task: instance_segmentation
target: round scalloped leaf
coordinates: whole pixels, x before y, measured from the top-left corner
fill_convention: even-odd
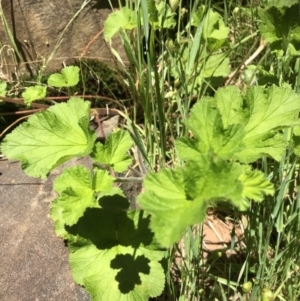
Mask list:
[[[153,244],[153,235],[149,229],[149,218],[144,216],[142,212],[127,212],[103,208],[89,208],[74,227],[69,227],[70,234],[77,238],[69,243],[70,257],[70,264],[75,281],[80,285],[84,285],[88,292],[91,294],[93,301],[104,301],[127,300],[145,301],[152,297],[160,295],[163,289],[165,280],[163,268],[159,262],[163,257],[164,251],[156,249],[156,245]],[[114,202],[113,198],[109,201]]]
[[[134,29],[137,25],[136,15],[135,11],[125,7],[123,7],[118,10],[113,12],[114,13],[110,13],[107,19],[104,24],[105,29],[104,32],[104,37],[106,41],[108,41],[112,39],[112,37],[122,29],[130,30]]]
[[[203,221],[206,214],[206,209],[209,201],[220,200],[229,200],[236,206],[241,209],[246,209],[248,204],[243,201],[243,188],[242,184],[238,179],[243,171],[240,165],[213,157],[199,155],[198,161],[189,161],[185,168],[177,168],[173,170],[162,170],[157,173],[151,173],[147,175],[144,181],[145,191],[138,197],[138,201],[142,209],[151,214],[151,229],[153,230],[158,241],[162,246],[167,247],[179,240],[184,233],[187,227]]]
[[[100,143],[97,143],[91,156],[94,161],[101,164],[107,164],[117,172],[121,172],[125,171],[132,162],[132,158],[126,154],[132,145],[132,141],[130,136],[128,132],[118,129],[112,132],[108,137],[104,145]]]
[[[93,174],[83,166],[79,165],[65,169],[61,175],[54,180],[54,190],[60,195],[51,204],[51,208],[50,215],[55,223],[55,230],[57,235],[61,237],[68,238],[68,235],[65,229],[65,225],[74,225],[84,213],[87,208],[92,208],[96,207],[100,208],[99,202],[96,198],[96,193],[103,195],[119,194],[122,195],[122,191],[118,188],[113,186],[114,178],[108,174],[107,170],[95,170]],[[128,209],[129,201],[126,208],[124,205],[124,209]]]
[[[48,85],[60,88],[63,87],[69,87],[77,85],[79,81],[79,67],[75,66],[69,66],[62,69],[61,73],[55,73],[51,75],[48,79]]]
[[[212,152],[225,159],[231,159],[234,154],[244,149],[242,141],[245,135],[244,126],[237,124],[228,124],[228,122],[222,122],[222,118],[226,115],[226,111],[221,115],[220,111],[215,106],[212,98],[207,97],[202,99],[202,101],[195,104],[191,111],[191,115],[186,123],[187,127],[191,130],[194,136],[194,139],[186,137],[177,139],[176,144],[176,148],[178,151],[180,158],[184,160],[195,160],[203,154],[206,154]],[[229,116],[228,117],[231,121],[234,119]],[[228,95],[228,90],[224,94]]]
[[[22,93],[22,96],[24,99],[25,104],[29,105],[35,100],[40,100],[45,98],[46,94],[46,86],[45,86],[35,85],[37,86],[28,87],[25,92]]]
[[[286,148],[286,142],[282,134],[278,131],[289,127],[300,125],[298,115],[300,108],[300,95],[288,88],[283,88],[274,86],[267,88],[256,86],[248,89],[245,96],[244,117],[244,121],[246,134],[243,139],[244,149],[235,155],[238,160],[244,163],[248,163],[253,162],[265,155],[271,156],[277,161],[281,160],[282,155]]]
[[[89,128],[89,113],[90,103],[78,98],[71,98],[67,103],[57,104],[44,111],[31,116],[28,121],[23,123],[19,126],[10,134],[6,136],[1,146],[1,150],[6,157],[10,159],[16,159],[22,162],[22,167],[27,174],[32,177],[36,177],[45,178],[48,173],[56,167],[74,157],[82,157],[88,155],[92,150],[97,135]]]

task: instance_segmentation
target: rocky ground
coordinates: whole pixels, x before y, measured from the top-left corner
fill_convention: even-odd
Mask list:
[[[85,290],[74,283],[68,262],[68,251],[63,241],[55,236],[52,221],[49,216],[49,207],[51,200],[56,196],[52,191],[53,179],[59,174],[60,169],[55,170],[46,180],[28,178],[21,169],[20,164],[14,161],[0,160],[0,301],[86,301],[91,300]]]

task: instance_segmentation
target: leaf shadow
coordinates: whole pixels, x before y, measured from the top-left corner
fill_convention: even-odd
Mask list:
[[[129,254],[118,254],[111,262],[111,268],[116,269],[120,269],[115,278],[118,283],[119,290],[124,294],[128,293],[132,290],[134,290],[135,285],[141,284],[142,282],[140,278],[139,273],[150,274],[150,265],[149,267],[150,260],[143,255],[135,258]]]
[[[64,225],[66,230],[69,234],[76,236],[78,235],[83,238],[89,240],[99,249],[107,249],[119,245],[126,246],[130,246],[136,250],[141,244],[145,246],[149,245],[152,243],[154,235],[149,226],[150,222],[150,216],[145,217],[143,211],[127,210],[129,203],[127,199],[119,195],[114,195],[112,196],[104,196],[98,201],[102,208],[87,208],[83,216],[79,219],[77,223],[71,226]]]

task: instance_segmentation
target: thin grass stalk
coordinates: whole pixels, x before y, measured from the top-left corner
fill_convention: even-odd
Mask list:
[[[21,61],[23,60],[22,55],[21,55],[15,42],[14,36],[11,31],[8,24],[3,11],[2,4],[2,0],[0,0],[0,18],[5,31],[6,36],[13,47],[14,51],[17,55],[18,59]]]
[[[146,133],[141,129],[137,126],[137,112],[139,102],[142,106],[142,102],[140,103],[141,100],[139,91],[137,90],[137,86],[135,80],[132,75],[136,75],[136,71],[138,66],[138,63],[135,56],[129,39],[125,31],[121,31],[120,33],[124,46],[125,50],[131,66],[129,70],[124,69],[127,76],[127,82],[129,86],[130,90],[132,94],[134,104],[133,109],[133,113],[130,118],[128,114],[126,114],[127,124],[132,137],[149,169],[152,169],[152,165],[149,159],[148,152],[147,144],[144,144],[143,137],[146,137]]]
[[[250,300],[255,300],[258,296],[260,290],[262,286],[275,287],[277,283],[282,282],[285,275],[289,275],[291,263],[286,255],[291,256],[291,251],[288,244],[285,249],[281,252],[280,245],[287,226],[284,224],[283,215],[283,201],[290,181],[292,177],[296,161],[295,159],[288,171],[286,167],[290,159],[289,152],[283,155],[282,159],[278,165],[278,168],[274,168],[274,175],[276,180],[276,174],[279,174],[278,180],[281,184],[278,192],[274,198],[273,204],[269,200],[269,204],[262,204],[266,207],[270,206],[273,212],[270,216],[265,208],[262,211],[262,217],[267,216],[271,217],[266,220],[259,223],[259,227],[258,235],[259,237],[258,248],[259,268],[255,279],[260,283],[253,288]],[[277,229],[276,236],[276,242],[273,255],[272,256],[271,264],[268,263],[270,236],[274,229]],[[265,172],[268,172],[268,167],[267,160],[263,160]],[[256,212],[258,212],[258,220],[262,219],[258,209]],[[250,229],[255,229],[255,224],[250,224]],[[280,270],[280,274],[276,275],[275,271]],[[263,229],[265,229],[264,239],[262,238],[263,234]],[[263,252],[262,256],[259,255]]]
[[[154,76],[154,90],[153,92],[155,97],[152,97],[152,112],[153,118],[154,132],[156,136],[155,141],[161,146],[158,148],[159,154],[159,160],[160,166],[164,166],[166,161],[166,146],[165,117],[166,119],[165,112],[164,85],[164,76],[161,76],[161,74],[164,69],[164,65],[165,61],[164,57],[165,53],[164,45],[163,41],[164,37],[164,31],[163,29],[159,31],[159,41],[160,51],[162,58],[160,61],[160,71],[157,65],[158,61],[155,49],[156,42],[156,38],[154,30],[150,33],[150,38],[149,57],[150,67],[148,64],[149,72],[150,72],[149,77],[153,74]],[[166,17],[165,14],[162,18],[162,22],[161,26],[162,28]],[[149,22],[147,18],[144,22],[145,23]],[[156,118],[158,118],[158,123],[156,122]],[[159,137],[157,134],[155,133],[159,133]]]
[[[292,264],[291,259],[296,257],[291,257],[295,249],[299,248],[299,246],[295,246],[296,248],[291,249],[293,246],[293,239],[289,242],[290,233],[289,228],[287,222],[292,223],[291,217],[290,215],[288,221],[285,217],[285,210],[284,203],[285,193],[282,197],[282,193],[278,193],[282,198],[280,205],[276,207],[281,207],[276,217],[275,222],[275,226],[277,230],[277,237],[275,249],[274,260],[270,270],[270,277],[278,270],[282,271],[280,272],[280,279],[276,282],[282,282],[289,275]],[[286,169],[286,173],[285,178],[282,184],[283,188],[281,189],[286,193],[288,190],[289,183],[293,181],[297,159],[296,157],[289,170]],[[287,243],[282,251],[281,243],[285,243],[286,240]],[[285,160],[285,167],[289,161],[290,160]]]
[[[136,9],[138,25],[137,28],[137,34],[135,38],[136,42],[132,39],[131,41],[131,45],[134,45],[134,49],[131,48],[131,57],[135,52],[135,60],[136,64],[137,76],[136,83],[139,91],[137,95],[139,99],[136,99],[135,105],[141,104],[144,114],[144,122],[146,145],[146,152],[149,160],[150,156],[150,165],[153,167],[155,164],[155,143],[152,138],[157,132],[155,124],[154,125],[154,129],[152,129],[153,119],[153,110],[152,106],[154,104],[151,91],[152,85],[152,81],[151,68],[145,66],[144,62],[143,35],[144,34],[141,22],[142,17],[146,15],[146,20],[143,21],[143,23],[148,24],[147,13],[147,7],[143,6],[142,16],[140,13],[140,6],[137,5]],[[150,54],[148,46],[148,42],[146,39],[146,52],[148,63],[150,60],[149,58]],[[147,36],[149,36],[149,26],[148,28]],[[134,111],[137,112],[137,106]]]
[[[143,109],[145,134],[144,138],[146,142],[146,152],[150,158],[151,164],[153,166],[158,163],[162,163],[164,165],[166,149],[165,144],[165,139],[164,100],[162,95],[163,91],[163,82],[156,66],[156,55],[154,47],[155,43],[155,38],[154,31],[150,31],[148,16],[148,9],[146,3],[142,1],[137,1],[135,8],[138,22],[136,35],[132,35],[129,40],[125,31],[121,34],[129,61],[134,64],[136,70],[131,70],[131,74],[136,71],[135,89],[137,93],[135,94],[136,98],[134,101],[134,112],[137,113],[137,107],[140,103]],[[146,65],[144,61],[144,53],[143,44],[147,48],[145,53],[148,64]],[[156,163],[156,155],[163,160]],[[155,147],[160,144],[159,148]],[[143,26],[141,21],[143,18]],[[154,85],[154,92],[153,89],[153,83]]]

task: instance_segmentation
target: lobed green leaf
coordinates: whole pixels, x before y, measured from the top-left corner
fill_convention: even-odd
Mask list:
[[[191,111],[190,118],[187,120],[186,125],[192,132],[195,139],[183,138],[178,139],[175,144],[180,158],[184,160],[194,160],[201,154],[213,153],[218,155],[222,158],[231,158],[236,153],[240,151],[244,148],[243,143],[243,139],[246,133],[243,126],[241,125],[225,123],[226,127],[224,127],[219,109],[215,105],[212,98],[203,98],[200,102],[195,105]]]
[[[187,227],[194,224],[202,222],[206,214],[206,209],[210,201],[221,200],[229,200],[239,208],[243,210],[247,208],[248,204],[243,199],[243,186],[239,179],[243,171],[241,166],[236,163],[232,163],[218,159],[214,156],[200,156],[197,161],[192,162],[188,162],[185,168],[177,168],[174,170],[161,170],[158,174],[152,173],[148,174],[144,181],[145,191],[138,198],[138,202],[143,209],[151,214],[151,228],[154,232],[157,239],[162,246],[169,246],[180,239]]]
[[[114,35],[119,32],[120,29],[131,30],[135,28],[136,28],[137,24],[136,15],[135,11],[125,7],[123,7],[118,10],[110,14],[104,24],[104,37],[106,41],[107,41],[111,40]]]
[[[162,1],[155,3],[155,1],[149,0],[147,2],[149,17],[149,22],[154,30],[165,28],[169,28],[170,29],[175,27],[176,26],[176,22],[175,17],[176,15],[168,4],[164,1]]]
[[[63,68],[61,72],[62,73],[57,73],[51,74],[49,78],[48,79],[48,85],[60,88],[63,87],[69,87],[77,85],[79,81],[79,67],[75,66],[68,66],[64,68]]]
[[[299,1],[297,0],[267,0],[265,4],[270,7],[273,6],[277,7],[278,8],[285,7],[289,7],[295,4],[298,4]]]
[[[73,157],[82,157],[88,155],[92,150],[97,135],[89,129],[89,111],[90,103],[85,102],[81,99],[71,98],[68,103],[58,104],[51,107],[47,110],[36,114],[30,117],[27,122],[23,123],[19,126],[10,134],[5,137],[0,148],[7,158],[21,161],[23,170],[30,176],[35,177],[45,178],[48,173],[56,167]]]
[[[114,178],[107,173],[107,171],[101,170],[94,170],[93,174],[83,166],[77,166],[65,169],[61,175],[54,180],[54,190],[60,195],[51,204],[51,208],[50,215],[55,223],[55,230],[57,235],[64,238],[68,238],[68,235],[65,229],[66,224],[70,226],[78,222],[79,218],[82,217],[87,208],[101,208],[97,198],[105,195],[118,194],[123,195],[120,189],[113,187]]]
[[[25,104],[29,105],[35,100],[37,100],[44,99],[46,95],[46,86],[45,86],[35,85],[37,86],[28,87],[25,92],[22,93],[22,96],[24,99]]]
[[[92,159],[96,162],[100,164],[107,165],[114,169],[117,172],[122,172],[126,170],[132,161],[131,157],[127,155],[128,150],[132,147],[132,141],[130,136],[128,132],[118,129],[110,134],[107,138],[104,145],[100,143],[96,144],[92,154],[91,155]]]
[[[295,126],[300,124],[298,113],[300,110],[300,95],[287,88],[281,88],[274,86],[267,89],[260,87],[252,87],[247,91],[245,99],[244,119],[246,135],[243,140],[245,148],[240,152],[235,157],[242,162],[247,163],[252,162],[265,155],[273,157],[275,160],[279,161],[283,152],[285,151],[286,143],[282,135],[279,131],[284,128]]]
[[[251,199],[257,202],[259,202],[263,200],[266,195],[270,195],[270,196],[274,195],[274,187],[272,183],[268,180],[264,173],[258,170],[251,170],[250,166],[245,165],[243,166],[244,170],[244,174],[243,172],[239,178],[239,179],[242,183],[244,188],[243,191],[243,197],[246,199]]]
[[[261,21],[259,27],[261,33],[266,42],[273,43],[271,48],[278,50],[282,50],[286,51],[290,44],[298,45],[300,38],[300,30],[299,17],[295,12],[298,8],[298,3],[292,6],[284,9],[273,6],[266,10],[262,9],[259,10],[259,14]]]
[[[158,250],[155,244],[153,244],[153,235],[149,229],[149,217],[141,212],[129,211],[108,210],[105,208],[89,208],[75,226],[69,228],[69,232],[79,238],[69,243],[70,255],[70,264],[75,281],[86,288],[93,300],[102,301],[127,300],[135,300],[146,301],[151,297],[155,297],[161,294],[164,286],[164,273],[163,269],[158,261],[162,259],[164,251]]]
[[[208,45],[212,51],[220,49],[227,42],[229,31],[229,27],[225,26],[225,24],[221,16],[216,12],[211,9],[206,9],[204,5],[200,5],[198,10],[193,13],[192,18],[191,25],[196,27],[200,26],[200,25],[204,18],[205,18],[203,23],[202,36],[205,41],[208,42]]]
[[[196,139],[188,142],[192,148],[204,153],[210,150],[222,157],[233,157],[244,163],[250,163],[265,155],[272,157],[276,160],[280,160],[282,154],[286,147],[286,143],[280,131],[284,128],[299,125],[298,113],[300,109],[300,95],[287,88],[280,88],[275,86],[265,89],[261,87],[253,87],[249,88],[244,96],[240,94],[238,88],[233,86],[219,89],[216,94],[214,99],[203,99],[202,103],[197,103],[192,110],[190,119],[187,123],[188,128],[192,131]],[[182,146],[180,144],[179,153],[181,150]]]

